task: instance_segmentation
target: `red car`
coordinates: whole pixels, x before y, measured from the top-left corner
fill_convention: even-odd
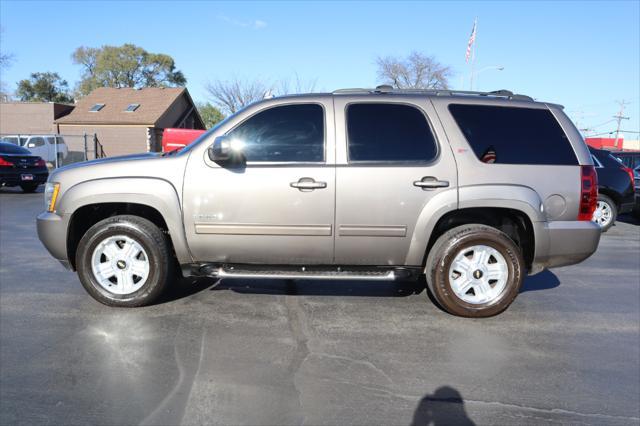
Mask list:
[[[169,152],[182,148],[190,143],[207,131],[201,130],[177,128],[168,128],[164,130],[162,140],[162,152]]]

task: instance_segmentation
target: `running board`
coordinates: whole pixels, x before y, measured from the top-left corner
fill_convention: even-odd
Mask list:
[[[308,269],[304,267],[293,269],[288,269],[248,268],[231,266],[225,267],[219,267],[206,265],[199,269],[199,274],[209,276],[220,278],[272,279],[328,280],[355,280],[378,281],[392,281],[400,279],[407,279],[415,276],[414,271],[408,268],[384,269],[374,269],[344,270],[339,268],[323,270],[319,269]]]

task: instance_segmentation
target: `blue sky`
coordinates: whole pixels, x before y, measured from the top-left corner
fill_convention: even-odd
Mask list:
[[[469,87],[469,67],[465,63],[464,54],[474,18],[478,16],[477,57],[476,70],[499,65],[505,70],[488,69],[477,75],[477,90],[491,90],[504,88],[563,105],[580,127],[593,127],[596,133],[614,130],[614,123],[604,123],[617,113],[617,99],[628,102],[622,129],[638,132],[640,128],[640,1],[496,2],[239,2],[133,2],[129,1],[39,2],[0,0],[1,51],[13,55],[12,65],[0,76],[10,89],[15,89],[17,81],[37,71],[56,71],[72,85],[79,79],[80,68],[72,64],[70,55],[77,46],[119,45],[130,41],[152,52],[170,54],[187,77],[189,90],[196,101],[207,101],[206,81],[236,76],[269,80],[285,79],[296,74],[303,80],[316,81],[316,88],[328,91],[346,87],[372,87],[377,83],[375,61],[377,55],[405,55],[414,50],[435,56],[439,61],[452,67],[454,74],[450,82],[453,88]],[[638,139],[638,134],[626,133],[626,139]]]

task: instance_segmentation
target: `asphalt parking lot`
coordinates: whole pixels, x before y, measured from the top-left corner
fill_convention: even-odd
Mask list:
[[[246,281],[183,280],[163,303],[140,309],[114,309],[98,304],[86,294],[74,273],[65,270],[50,257],[37,238],[34,218],[43,207],[42,194],[23,194],[18,190],[0,188],[0,424],[270,424],[336,424],[387,425],[475,423],[480,424],[640,424],[640,226],[632,221],[619,223],[603,236],[597,253],[582,264],[548,271],[528,278],[521,294],[507,312],[491,319],[474,320],[452,317],[431,304],[421,283]]]

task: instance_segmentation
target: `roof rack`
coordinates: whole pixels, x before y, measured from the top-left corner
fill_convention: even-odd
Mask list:
[[[505,98],[511,100],[529,101],[533,103],[534,99],[526,95],[516,94],[507,90],[499,90],[487,92],[444,89],[397,89],[387,85],[381,85],[374,89],[356,88],[340,89],[331,93],[336,94],[422,94],[436,96],[479,96]]]

